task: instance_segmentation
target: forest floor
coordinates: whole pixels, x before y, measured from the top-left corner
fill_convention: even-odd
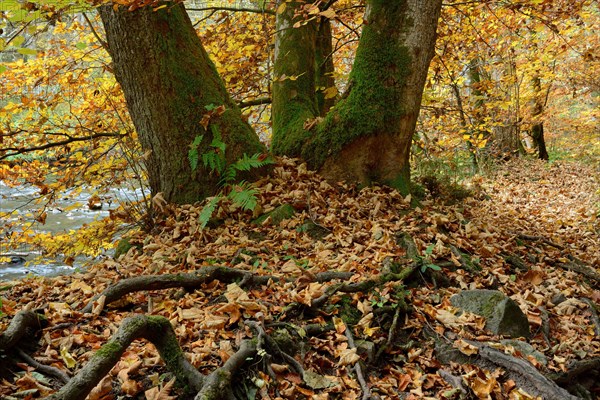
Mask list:
[[[449,203],[443,188],[430,188],[439,198],[427,198],[411,209],[411,200],[388,188],[376,187],[361,189],[326,182],[293,160],[281,159],[270,177],[258,182],[260,213],[241,212],[222,202],[215,216],[221,223],[202,230],[197,226],[201,205],[178,207],[165,206],[152,233],[134,232],[128,240],[135,246],[116,260],[108,259],[82,273],[54,278],[30,278],[17,282],[0,282],[2,314],[0,332],[5,331],[18,310],[42,310],[49,323],[34,340],[5,348],[0,334],[0,398],[45,397],[61,384],[18,358],[14,348],[71,377],[113,336],[125,318],[135,314],[162,315],[171,322],[182,350],[192,365],[205,375],[224,365],[247,338],[272,338],[235,369],[234,392],[239,398],[340,399],[369,398],[535,398],[529,387],[514,379],[515,373],[531,381],[540,377],[525,368],[515,372],[500,364],[486,368],[478,354],[485,342],[509,357],[509,364],[520,358],[560,384],[579,382],[591,397],[600,396],[600,322],[597,316],[600,302],[600,223],[598,216],[600,170],[576,163],[517,160],[500,167],[493,175],[472,182],[472,196]],[[89,399],[143,398],[152,399],[188,398],[172,380],[153,345],[145,340],[134,341],[108,375],[100,375]],[[533,337],[527,341],[537,352],[534,357],[486,330],[483,318],[471,313],[460,314],[449,302],[451,296],[467,289],[500,289],[518,304],[528,318]],[[202,275],[201,282],[180,275],[181,283],[136,283],[120,292],[92,298],[117,282],[144,275],[178,274],[188,272]],[[291,214],[274,224],[275,214],[258,224],[252,220],[286,203]],[[464,364],[440,357],[440,341],[466,357]],[[236,274],[224,273],[220,265]]]

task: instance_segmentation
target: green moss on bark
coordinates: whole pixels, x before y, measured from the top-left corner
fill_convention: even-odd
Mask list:
[[[337,154],[344,146],[364,135],[383,133],[396,134],[398,132],[385,132],[388,128],[397,126],[399,118],[405,113],[403,108],[400,89],[406,83],[406,79],[410,72],[411,58],[408,48],[389,45],[389,38],[393,33],[366,25],[364,31],[350,78],[350,92],[347,98],[336,105],[317,128],[310,142],[305,145],[302,154],[312,168],[320,168],[329,156]],[[402,17],[394,15],[403,10],[397,6],[387,18]],[[374,4],[373,7],[382,7]]]

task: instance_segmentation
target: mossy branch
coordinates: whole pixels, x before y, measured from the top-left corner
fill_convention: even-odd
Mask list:
[[[165,362],[168,369],[173,372],[179,381],[197,392],[201,390],[205,377],[199,372],[186,360],[180,347],[170,322],[164,317],[138,315],[133,317],[126,318],[110,341],[100,348],[82,369],[63,387],[56,393],[48,397],[49,400],[79,400],[85,398],[90,392],[110,371],[114,367],[130,344],[136,339],[143,338],[153,343],[156,347],[161,357]]]

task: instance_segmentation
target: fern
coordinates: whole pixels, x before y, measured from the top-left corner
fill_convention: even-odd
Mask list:
[[[210,219],[219,201],[222,197],[221,194],[210,199],[206,205],[202,209],[199,216],[198,220],[200,224],[202,230],[206,225]]]
[[[206,152],[201,155],[201,159],[205,168],[221,176],[219,184],[222,190],[214,197],[210,199],[202,209],[198,219],[202,230],[209,221],[215,210],[219,201],[226,197],[235,205],[240,207],[244,210],[254,210],[258,203],[258,190],[252,187],[250,183],[243,181],[237,184],[232,184],[236,179],[238,171],[249,171],[255,168],[259,168],[273,163],[273,160],[261,154],[256,154],[250,157],[245,154],[237,161],[227,166],[225,157],[226,145],[223,141],[217,125],[211,124],[210,128],[213,138]],[[199,158],[198,149],[203,139],[203,135],[198,135],[190,146],[188,154],[190,165],[193,171],[197,170]]]
[[[220,184],[224,186],[234,181],[237,176],[237,171],[249,171],[254,168],[259,168],[273,163],[272,159],[268,157],[265,158],[263,154],[257,153],[250,157],[246,154],[245,154],[233,164],[229,165],[222,175],[222,178]]]
[[[243,181],[236,185],[232,185],[231,190],[227,196],[232,202],[240,207],[244,210],[254,210],[258,202],[257,196],[258,192],[257,189],[253,188],[248,182]]]
[[[194,140],[190,146],[190,150],[188,152],[188,160],[189,160],[192,171],[195,171],[197,168],[199,155],[198,154],[198,148],[203,139],[204,135],[197,135]]]
[[[245,154],[241,158],[231,165],[232,168],[239,171],[248,171],[254,168],[260,168],[269,164],[273,162],[270,158],[263,158],[263,155],[257,153],[250,157]]]

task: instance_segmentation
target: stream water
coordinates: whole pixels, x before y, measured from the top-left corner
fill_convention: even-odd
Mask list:
[[[33,215],[43,206],[34,203],[39,194],[39,188],[32,186],[9,187],[0,180],[0,224],[11,222],[17,222],[22,228],[40,232],[61,233],[76,229],[85,224],[109,215],[109,210],[117,207],[120,201],[129,201],[140,199],[143,194],[140,189],[115,188],[103,197],[102,208],[93,211],[88,205],[88,201],[92,195],[91,191],[83,191],[79,193],[67,192],[62,198],[45,208],[47,215],[44,225],[34,221]],[[25,248],[16,250],[8,250],[6,244],[7,237],[0,237],[0,255],[9,255],[10,261],[0,263],[0,280],[12,280],[29,274],[45,276],[53,276],[70,273],[82,266],[86,259],[76,259],[74,265],[70,266],[58,260],[48,259],[40,260],[39,253],[32,252]]]

